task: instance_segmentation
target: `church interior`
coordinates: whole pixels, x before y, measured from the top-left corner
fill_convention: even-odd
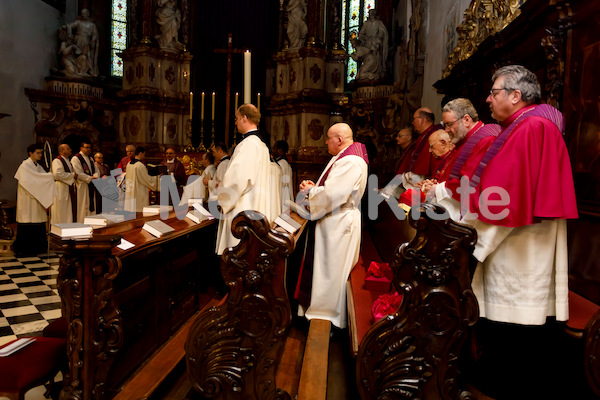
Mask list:
[[[492,94],[492,74],[505,65],[519,64],[533,72],[541,85],[541,102],[560,110],[566,122],[563,137],[571,163],[579,218],[567,220],[569,319],[547,345],[555,372],[544,381],[539,398],[600,399],[600,98],[600,1],[581,0],[203,0],[4,0],[0,1],[0,263],[0,398],[38,400],[45,393],[59,399],[382,399],[522,399],[519,387],[510,398],[486,396],[463,361],[470,350],[476,354],[471,334],[478,321],[478,307],[472,291],[474,230],[425,216],[441,212],[436,205],[424,204],[418,213],[398,221],[384,200],[377,206],[378,218],[365,218],[367,192],[363,198],[363,229],[359,260],[347,280],[348,328],[341,329],[324,322],[299,318],[293,292],[311,234],[308,221],[295,214],[299,228],[291,233],[250,212],[239,214],[232,222],[241,244],[221,257],[215,254],[216,220],[205,219],[196,224],[171,214],[165,220],[176,232],[157,239],[141,231],[149,218],[139,217],[95,230],[93,240],[69,241],[50,234],[46,253],[19,258],[10,247],[18,235],[16,216],[18,181],[13,177],[32,143],[44,145],[42,164],[46,170],[65,142],[76,154],[84,138],[112,172],[126,154],[126,145],[143,146],[148,164],[160,164],[168,148],[174,150],[188,177],[203,174],[203,156],[222,142],[232,150],[243,140],[236,123],[236,110],[244,103],[254,104],[261,115],[258,128],[270,149],[278,141],[287,141],[294,193],[305,179],[316,181],[329,160],[327,130],[335,123],[346,122],[369,153],[369,173],[379,189],[394,178],[403,150],[397,141],[398,132],[413,125],[415,111],[427,106],[441,123],[443,105],[456,98],[469,98],[484,123],[494,122],[486,98]],[[367,289],[364,284],[371,263],[389,263],[395,272],[385,291]],[[403,296],[385,318],[374,319],[373,302],[394,292]],[[31,336],[41,341],[9,356],[2,356],[2,345]],[[556,182],[547,198],[560,196],[563,182]],[[453,269],[440,268],[442,249]],[[122,238],[134,244],[134,249],[117,248]],[[434,284],[426,268],[445,280]],[[151,191],[150,202],[157,203],[159,194]]]

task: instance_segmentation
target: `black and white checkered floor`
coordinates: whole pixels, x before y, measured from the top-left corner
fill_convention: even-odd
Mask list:
[[[56,281],[58,274],[59,257],[54,252],[36,257],[18,258],[11,256],[0,257],[0,345],[24,336],[39,336],[44,328],[51,322],[61,316],[60,303]]]

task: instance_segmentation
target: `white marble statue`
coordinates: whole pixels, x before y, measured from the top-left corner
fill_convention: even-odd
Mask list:
[[[376,80],[382,77],[378,71],[379,65],[377,58],[371,49],[363,45],[359,39],[354,38],[350,39],[352,46],[355,50],[350,56],[354,61],[360,61],[360,64],[355,80]]]
[[[295,49],[303,47],[308,29],[305,19],[307,10],[306,0],[290,0],[287,7],[288,18],[287,31],[289,42],[289,49]]]
[[[81,14],[75,21],[62,26],[66,33],[66,39],[61,41],[59,52],[62,57],[61,64],[62,62],[63,70],[67,75],[73,75],[90,76],[94,77],[98,76],[98,58],[99,40],[97,27],[90,17],[90,12],[86,9],[82,9]]]
[[[179,50],[183,48],[183,44],[178,41],[178,32],[181,22],[181,13],[177,6],[176,0],[158,0],[157,2],[158,8],[156,12],[157,19],[156,20],[160,27],[161,34],[156,36],[157,39],[161,48],[171,48]]]
[[[385,75],[386,66],[385,65],[388,53],[388,33],[386,28],[382,21],[378,17],[375,9],[371,9],[369,12],[369,17],[363,24],[360,30],[358,37],[362,45],[368,47],[373,53],[377,59],[378,65],[376,72],[379,78],[383,78]]]

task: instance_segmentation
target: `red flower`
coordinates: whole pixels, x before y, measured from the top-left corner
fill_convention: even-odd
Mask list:
[[[391,276],[391,269],[389,265],[389,263],[379,263],[374,261],[370,263],[370,264],[367,272],[371,275],[375,277],[381,278],[385,276]]]
[[[387,315],[393,314],[397,310],[400,305],[402,301],[402,296],[396,292],[393,294],[384,294],[378,297],[374,302],[372,306],[372,313],[376,321],[383,317]]]

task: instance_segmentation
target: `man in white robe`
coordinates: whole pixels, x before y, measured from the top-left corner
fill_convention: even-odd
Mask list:
[[[138,212],[142,212],[144,207],[149,205],[149,190],[157,191],[159,188],[159,180],[160,176],[150,176],[146,166],[143,162],[145,158],[145,149],[139,145],[135,151],[135,158],[128,164],[126,176],[126,187],[124,207],[125,211]]]
[[[86,216],[98,213],[97,212],[94,193],[93,179],[97,179],[99,175],[95,167],[95,162],[91,157],[92,151],[90,142],[85,138],[81,143],[80,152],[71,158],[71,163],[78,176],[77,181],[77,222],[83,223]]]
[[[16,214],[17,228],[17,235],[13,246],[16,256],[33,256],[47,251],[46,225],[47,219],[47,209],[53,204],[55,187],[52,173],[46,172],[39,163],[43,153],[41,144],[32,144],[27,149],[29,157],[21,163],[14,176],[18,180]]]
[[[208,187],[209,192],[214,195],[215,190],[222,181],[225,174],[228,168],[231,158],[228,153],[227,145],[223,142],[219,142],[214,146],[213,150],[213,154],[215,158],[218,163],[216,168],[216,172],[212,178],[205,183]]]
[[[281,204],[273,204],[270,183],[271,162],[268,148],[259,135],[257,128],[260,121],[260,113],[254,105],[245,104],[236,109],[235,120],[238,131],[243,135],[243,139],[236,147],[227,170],[220,185],[216,191],[216,200],[222,211],[217,234],[216,253],[220,256],[225,249],[236,246],[240,241],[231,234],[231,223],[238,213],[245,210],[255,210],[265,215],[270,222],[278,215],[277,211]],[[209,203],[211,213],[216,214],[216,207]]]
[[[202,198],[207,200],[212,193],[212,191],[209,185],[209,181],[213,179],[216,173],[217,168],[215,165],[215,157],[212,152],[208,152],[203,155],[201,163],[204,167],[204,170],[201,176],[202,184],[203,189],[201,197]]]
[[[59,155],[52,161],[51,169],[54,177],[56,190],[54,201],[50,211],[50,216],[51,224],[66,223],[71,223],[77,218],[76,193],[75,185],[78,176],[69,160],[72,151],[68,144],[62,144],[58,146]]]
[[[277,163],[281,170],[281,192],[282,208],[286,201],[287,200],[294,202],[293,183],[293,174],[291,166],[286,157],[289,147],[286,141],[280,140],[273,145],[273,154]]]
[[[367,183],[368,173],[368,160],[365,146],[360,143],[354,143],[351,127],[344,123],[336,123],[328,130],[326,142],[329,152],[333,156],[325,168],[316,185],[311,181],[303,181],[300,185],[301,194],[305,194],[312,220],[317,220],[315,228],[313,269],[310,304],[305,313],[307,319],[317,318],[331,321],[333,325],[344,329],[347,325],[346,296],[346,282],[352,268],[358,262],[361,238],[361,214],[359,207]]]

